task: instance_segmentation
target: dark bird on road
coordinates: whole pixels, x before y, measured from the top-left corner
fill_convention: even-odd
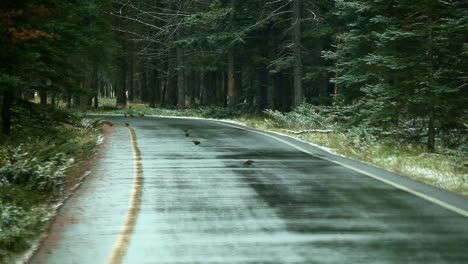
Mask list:
[[[124,125],[128,127],[130,125],[128,123],[124,123],[126,124]]]
[[[252,160],[248,160],[244,162],[244,165],[249,167],[253,165],[254,161]]]
[[[189,133],[186,133],[185,136],[188,137],[190,136]]]
[[[192,141],[195,145],[199,145],[202,143],[199,141]]]

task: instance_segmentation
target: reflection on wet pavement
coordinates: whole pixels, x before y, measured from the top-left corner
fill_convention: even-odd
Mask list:
[[[144,180],[142,201],[136,227],[123,263],[468,263],[468,219],[414,196],[330,162],[309,156],[270,138],[206,121],[162,118],[138,118],[128,119],[114,117],[115,121],[128,122],[135,128],[142,159]],[[77,215],[77,207],[85,208],[86,214],[78,219],[78,223],[52,229],[57,241],[45,245],[32,263],[104,263],[126,214],[133,173],[132,155],[125,129],[115,128],[105,155],[99,163],[96,173],[62,211],[63,217]],[[198,146],[192,144],[193,139],[202,143]],[[190,136],[186,137],[184,129],[189,129]],[[246,166],[247,159],[255,162]]]

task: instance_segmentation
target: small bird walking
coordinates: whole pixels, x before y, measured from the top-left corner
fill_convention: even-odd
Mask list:
[[[201,144],[201,142],[199,141],[194,140],[196,141],[191,141],[197,146]]]
[[[103,121],[102,124],[109,125],[109,126],[113,126],[113,123],[108,121]]]
[[[254,161],[252,160],[248,160],[244,162],[244,165],[248,167],[254,166],[253,165]]]
[[[190,136],[189,133],[186,133],[185,136],[188,137]]]

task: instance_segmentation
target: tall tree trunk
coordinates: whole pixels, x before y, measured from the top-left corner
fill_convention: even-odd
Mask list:
[[[201,72],[200,73],[200,104],[201,106],[205,106],[207,102],[207,89],[206,78],[207,72],[203,71]]]
[[[101,76],[100,81],[98,97],[107,98],[108,94],[107,96],[106,82],[105,81]]]
[[[190,107],[195,107],[196,101],[197,80],[198,80],[197,76],[195,71],[191,70],[190,72],[189,79],[189,83],[188,83],[190,91]]]
[[[214,86],[215,79],[212,71],[208,71],[205,75],[205,81],[206,97],[205,101],[206,105],[212,105],[215,100],[216,95],[215,90],[215,84]]]
[[[200,105],[201,99],[201,77],[200,79],[201,73],[203,71],[195,71],[194,74],[193,79],[194,77],[194,86],[195,84],[194,91],[195,95],[194,96],[194,106],[196,105]]]
[[[183,52],[182,48],[178,46],[176,49],[177,67],[177,88],[178,92],[177,93],[177,106],[180,110],[185,108],[185,85],[184,80],[185,82],[185,76]]]
[[[95,92],[94,95],[94,105],[93,107],[97,109],[99,106],[99,94],[101,89],[100,84],[100,82],[98,76],[98,72],[97,67],[94,67],[92,75],[92,84]]]
[[[119,61],[118,70],[118,74],[117,78],[119,79],[117,87],[117,95],[116,102],[117,106],[126,106],[127,100],[126,94],[127,68],[127,62],[125,58],[120,58]]]
[[[268,74],[269,76],[268,70],[267,68],[262,66],[262,68],[258,73],[259,85],[260,91],[257,104],[259,110],[264,110],[267,108],[268,104],[268,97],[269,81]]]
[[[278,107],[277,107],[280,111],[285,112],[290,111],[291,105],[291,93],[290,95],[291,90],[289,89],[284,89],[291,80],[291,78],[283,73],[284,72],[279,72],[281,73],[276,74],[277,81],[276,82],[277,88],[276,86],[277,98],[279,98],[278,103]]]
[[[130,56],[129,70],[128,77],[129,86],[128,93],[128,100],[131,102],[135,101],[134,100],[135,89],[134,82],[134,58],[133,47]]]
[[[243,103],[244,98],[243,87],[244,82],[243,77],[243,70],[242,65],[237,65],[235,73],[235,79],[236,81],[234,85],[235,85],[235,89],[236,93],[235,97],[236,99],[236,104]]]
[[[150,76],[148,94],[148,104],[150,108],[155,108],[156,106],[156,88],[158,80],[157,75],[157,71],[153,69],[151,69],[150,72]]]
[[[267,67],[266,69],[267,73],[267,99],[266,97],[267,104],[267,108],[270,109],[275,110],[275,99],[276,95],[275,84],[275,77],[270,71]],[[275,52],[273,52],[277,49],[278,43],[277,33],[273,24],[270,24],[268,28],[268,33],[266,38],[270,41],[267,42],[268,47],[266,53],[267,58],[271,58],[275,57]]]
[[[161,90],[161,98],[160,103],[161,107],[163,107],[167,106],[167,94],[168,80],[167,73],[165,77],[162,73],[161,76],[162,76],[160,80]]]
[[[68,89],[66,89],[65,92],[66,108],[70,109],[72,106],[72,94],[70,90]]]
[[[115,98],[117,97],[118,89],[118,80],[114,80],[111,87],[111,98]]]
[[[43,90],[41,90],[39,91],[40,103],[42,105],[46,105],[47,103],[47,92]]]
[[[143,103],[144,102],[149,102],[148,84],[147,71],[148,70],[144,69],[141,75],[140,80],[140,97]]]
[[[176,55],[175,48],[171,47],[169,48],[168,61],[167,77],[166,98],[166,104],[171,107],[176,106],[177,102],[177,77],[175,73],[176,61]]]
[[[436,109],[435,111],[436,103],[436,94],[429,87],[430,99],[429,101],[430,105],[428,125],[428,131],[427,148],[429,152],[435,152],[436,148],[436,144],[435,135],[436,137],[435,125]],[[427,83],[433,84],[435,83],[434,76],[434,67],[433,32],[433,11],[431,6],[430,11],[428,16],[429,22],[428,28],[429,32],[428,37],[428,49],[426,53],[427,59],[427,70],[429,82]]]
[[[229,52],[228,56],[228,74],[227,72],[228,78],[228,106],[231,107],[235,107],[237,104],[237,95],[236,91],[235,74],[234,55],[234,51],[233,53],[232,48]]]
[[[160,71],[155,69],[154,72],[156,78],[155,95],[155,104],[160,106],[161,104],[162,106],[163,92],[163,88],[165,84],[165,81],[163,77],[163,73]]]
[[[268,87],[267,96],[267,108],[270,109],[275,110],[275,94],[276,94],[274,77],[272,74],[268,73],[268,78],[267,82]]]
[[[81,102],[81,96],[78,94],[74,94],[73,97],[73,107],[78,108],[80,106]]]
[[[300,105],[303,99],[302,76],[302,67],[301,44],[301,0],[292,0],[292,15],[293,13],[292,22],[293,48],[294,65],[293,66],[294,90],[294,101],[293,105],[296,107]]]
[[[93,93],[92,89],[91,91],[92,83],[92,76],[90,76],[91,74],[86,77],[88,78],[83,79],[80,85],[82,91],[79,97],[80,97],[78,106],[84,109],[88,109],[91,108],[92,104],[92,100],[91,93]]]
[[[153,108],[157,107],[155,106],[161,104],[161,80],[159,71],[156,69],[152,69],[151,72],[150,82],[149,95],[149,106]]]
[[[227,107],[228,105],[228,96],[227,98],[228,92],[228,82],[227,73],[225,72],[221,72],[222,76],[221,80],[222,82],[221,87],[222,85],[222,96],[221,101],[222,99],[222,105],[223,107]]]
[[[236,81],[235,66],[234,51],[234,47],[230,47],[228,54],[228,67],[227,71],[228,79],[228,99],[227,97],[228,105],[230,108],[234,107],[238,104],[238,100],[236,88]],[[235,0],[230,0],[230,5],[231,11],[230,20],[231,24],[233,24],[235,17]]]
[[[8,136],[10,135],[11,131],[11,107],[13,103],[14,97],[13,92],[6,89],[3,93],[3,102],[1,111],[2,123],[2,134]]]
[[[435,124],[435,108],[433,107],[432,106],[429,115],[428,127],[428,131],[427,148],[429,152],[435,152],[436,148],[435,135],[436,137]]]

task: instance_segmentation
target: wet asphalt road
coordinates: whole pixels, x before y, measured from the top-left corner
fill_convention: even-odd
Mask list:
[[[333,156],[301,142],[279,136],[280,140],[264,135],[211,121],[167,118],[135,118],[109,117],[105,119],[128,124],[135,129],[143,170],[142,195],[135,226],[122,263],[468,263],[468,217],[460,214],[400,189],[319,157],[330,159],[361,169],[459,209],[463,212],[468,212],[468,199],[439,190],[360,163]],[[61,209],[47,240],[29,263],[107,263],[127,215],[133,183],[134,163],[129,134],[124,126],[112,126],[104,149],[93,173],[78,191]],[[288,144],[300,146],[318,156],[308,155]],[[249,159],[254,161],[251,166],[244,163]],[[192,140],[201,141],[200,145],[193,144]],[[189,138],[185,134],[184,129],[189,129]]]

